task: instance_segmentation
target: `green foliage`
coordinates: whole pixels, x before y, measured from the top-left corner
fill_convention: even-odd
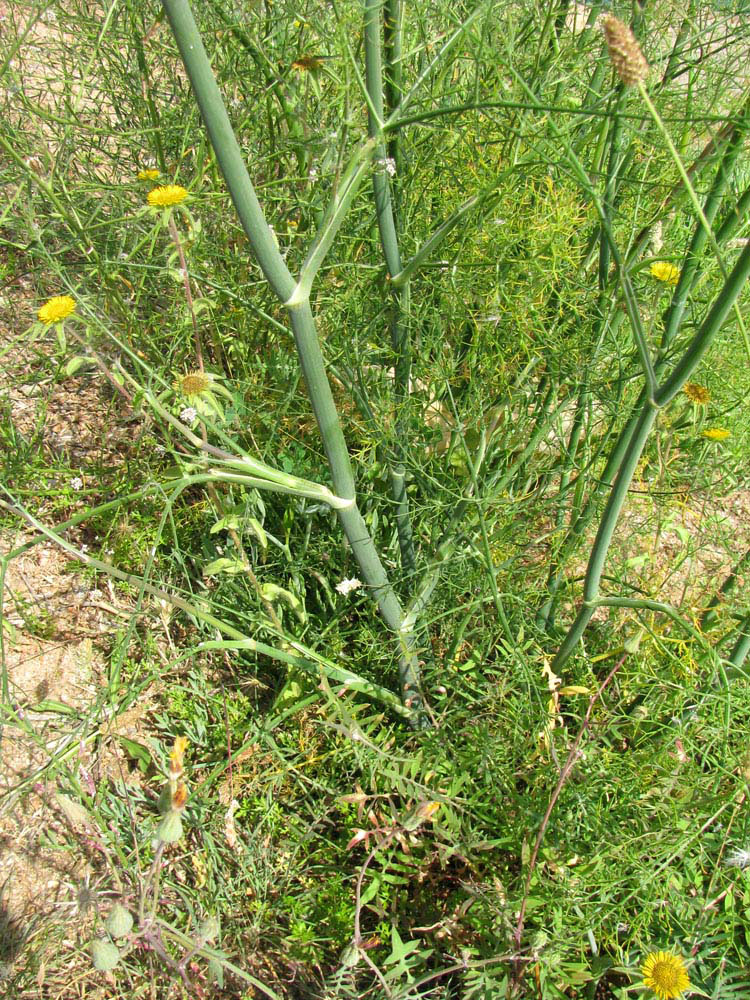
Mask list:
[[[359,511],[415,635],[433,728],[412,733],[397,716],[398,652],[363,588],[336,589],[362,572],[326,498],[328,442],[321,443],[286,312],[270,289],[238,223],[165,19],[157,8],[129,1],[106,8],[70,0],[64,20],[49,4],[15,5],[0,48],[4,208],[0,214],[0,281],[13,350],[25,352],[24,382],[36,387],[96,387],[139,428],[123,462],[94,461],[84,470],[44,445],[44,412],[33,430],[21,429],[10,397],[0,396],[3,526],[48,529],[97,586],[108,572],[133,613],[109,648],[107,681],[70,745],[117,746],[120,777],[103,772],[92,791],[69,756],[52,755],[47,770],[90,826],[44,836],[59,851],[94,842],[95,914],[77,930],[78,975],[97,984],[105,971],[132,994],[220,989],[223,995],[419,998],[630,996],[646,953],[668,948],[690,960],[690,982],[707,996],[741,996],[750,965],[750,903],[745,866],[723,864],[735,847],[747,851],[750,699],[744,665],[728,663],[747,604],[742,566],[710,622],[702,614],[747,546],[749,344],[742,320],[730,314],[691,377],[708,391],[705,404],[680,393],[659,412],[638,456],[626,430],[644,407],[647,372],[623,278],[630,281],[648,358],[663,382],[686,353],[747,243],[746,83],[736,78],[750,33],[735,4],[684,12],[659,2],[634,26],[653,69],[648,91],[706,210],[716,242],[689,256],[699,222],[663,133],[634,87],[620,92],[596,30],[565,4],[399,4],[403,59],[384,67],[410,97],[399,126],[379,135],[396,175],[375,157],[312,285],[311,304],[357,482]],[[208,2],[194,10],[261,206],[287,268],[297,276],[347,166],[368,141],[361,4]],[[572,622],[600,524],[615,531],[585,612],[606,601],[559,661],[560,626]],[[387,174],[401,265],[418,262],[406,283],[388,271],[369,187]],[[188,738],[187,807],[156,803],[175,733]],[[650,272],[655,261],[697,267],[674,338],[664,341],[675,288]],[[54,637],[54,617],[15,591],[3,599],[30,635]],[[624,508],[602,516],[617,473],[617,440],[634,463]],[[74,296],[77,308],[61,328],[35,322],[37,306],[58,293]],[[415,562],[408,567],[392,482],[402,469]],[[155,184],[181,184],[190,194],[175,210],[146,207]],[[13,982],[19,996],[37,986],[31,958]],[[147,707],[136,734],[117,725],[142,700]],[[183,382],[204,366],[213,382],[191,395]],[[222,464],[228,453],[258,463],[253,472]],[[9,701],[3,717],[30,728]],[[59,84],[48,87],[36,46]],[[735,129],[736,159],[720,144]],[[44,929],[52,942],[66,931],[53,921]]]

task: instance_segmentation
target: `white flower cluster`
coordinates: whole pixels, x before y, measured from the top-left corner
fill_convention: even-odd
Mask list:
[[[336,591],[346,597],[349,593],[354,592],[361,588],[364,584],[357,577],[344,579],[336,585]]]
[[[394,159],[390,157],[378,159],[377,162],[377,166],[384,170],[389,176],[394,177],[396,174],[396,164]]]

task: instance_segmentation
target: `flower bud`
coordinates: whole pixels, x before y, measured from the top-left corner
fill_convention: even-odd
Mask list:
[[[649,66],[632,31],[628,26],[610,13],[605,18],[602,25],[609,52],[610,59],[617,74],[625,86],[635,85],[641,81],[645,81],[649,71]]]
[[[115,938],[124,937],[129,934],[133,926],[133,917],[129,911],[119,903],[115,903],[106,920],[105,926],[110,935]]]
[[[96,939],[91,944],[91,952],[94,968],[100,971],[106,972],[110,971],[116,967],[120,958],[120,953],[118,947],[111,942],[104,939]]]
[[[199,929],[199,938],[205,942],[210,942],[217,938],[220,932],[220,927],[218,919],[214,916],[209,916],[201,922]]]
[[[157,839],[165,843],[174,843],[181,839],[183,832],[180,812],[170,809],[165,815],[158,826],[156,834]]]

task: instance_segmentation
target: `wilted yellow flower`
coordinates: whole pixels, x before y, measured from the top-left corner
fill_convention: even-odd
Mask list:
[[[184,758],[184,754],[189,742],[187,738],[182,736],[175,738],[172,751],[170,755],[170,773],[174,775],[179,775],[183,772]]]
[[[71,296],[65,295],[52,297],[38,309],[38,317],[39,321],[48,325],[59,322],[72,314],[76,306],[75,300]]]
[[[710,428],[703,431],[702,434],[705,438],[716,441],[721,441],[725,440],[731,436],[731,432],[726,428]]]
[[[177,185],[166,185],[155,188],[147,194],[147,199],[149,204],[153,207],[167,207],[179,204],[188,197],[188,192],[184,187]]]
[[[188,793],[186,785],[180,781],[172,796],[171,806],[173,810],[180,811],[184,809],[188,798]]]
[[[187,399],[197,397],[214,387],[214,384],[211,375],[200,371],[195,371],[177,377],[174,383],[174,390]]]
[[[709,391],[703,386],[697,383],[687,382],[683,388],[683,392],[692,403],[699,405],[704,405],[710,402],[711,397]]]
[[[659,261],[652,264],[650,268],[650,273],[655,279],[673,286],[677,285],[680,275],[679,269],[669,262]]]
[[[685,965],[681,957],[668,952],[662,951],[648,954],[642,968],[645,986],[654,991],[661,1000],[671,1000],[678,997],[685,990],[690,988],[690,982]]]
[[[632,31],[628,26],[610,13],[604,18],[602,25],[612,64],[617,74],[626,86],[633,85],[646,80],[649,70],[649,66]]]
[[[151,181],[156,180],[159,176],[159,169],[143,169],[138,172],[137,176],[138,180],[145,181]]]

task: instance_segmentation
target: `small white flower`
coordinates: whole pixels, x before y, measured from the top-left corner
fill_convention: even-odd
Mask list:
[[[733,852],[725,859],[725,864],[743,869],[750,867],[750,849],[746,848],[735,848]]]
[[[74,490],[78,491],[82,489],[83,485],[83,480],[77,476],[70,480],[69,486]]]
[[[86,544],[82,544],[80,547],[81,552],[85,554],[89,550],[89,546]]]
[[[184,407],[180,413],[180,420],[187,425],[192,425],[197,418],[198,414],[196,409],[193,407]]]
[[[336,591],[346,597],[349,593],[354,592],[361,588],[364,584],[357,577],[344,579],[336,585]]]
[[[394,159],[390,157],[382,158],[377,161],[377,165],[384,170],[389,176],[394,177],[396,174],[396,164]]]
[[[315,182],[319,176],[319,172],[317,166],[314,166],[309,169],[308,178],[310,182]]]

